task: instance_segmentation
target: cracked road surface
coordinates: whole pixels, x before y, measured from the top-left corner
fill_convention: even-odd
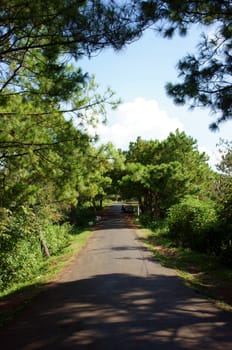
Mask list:
[[[110,208],[107,218],[100,227],[96,230],[86,246],[76,260],[66,270],[60,280],[38,296],[33,301],[16,319],[0,332],[0,344],[2,349],[24,350],[47,349],[52,350],[67,349],[138,350],[152,349],[164,350],[187,349],[232,350],[232,314],[224,312],[216,307],[198,293],[184,286],[183,282],[176,274],[174,270],[161,267],[138,239],[133,228],[129,226],[118,204]]]

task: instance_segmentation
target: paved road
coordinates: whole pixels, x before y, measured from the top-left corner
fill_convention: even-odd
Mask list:
[[[194,291],[185,287],[174,271],[160,266],[138,240],[133,229],[129,227],[120,211],[120,206],[113,206],[103,225],[94,233],[87,246],[64,274],[60,281],[41,294],[7,329],[0,333],[0,345],[2,349],[26,350],[43,349],[55,350],[63,349],[144,350],[207,349],[212,350],[221,349],[225,350],[232,349],[232,314],[221,311]]]

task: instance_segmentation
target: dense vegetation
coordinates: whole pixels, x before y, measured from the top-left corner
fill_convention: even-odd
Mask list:
[[[160,225],[165,226],[165,233],[171,239],[173,246],[180,246],[217,256],[226,264],[232,266],[232,228],[231,206],[232,194],[232,174],[231,170],[232,142],[221,141],[220,150],[222,154],[222,160],[216,173],[208,166],[206,154],[198,152],[196,141],[177,130],[175,134],[170,134],[165,141],[146,141],[138,138],[136,142],[131,143],[129,149],[125,154],[125,167],[122,171],[121,179],[119,181],[121,193],[124,198],[135,198],[139,203],[142,214],[140,220],[144,225],[154,228]]]
[[[4,289],[16,282],[21,282],[37,273],[41,262],[51,255],[56,254],[69,244],[71,225],[83,226],[91,219],[107,194],[120,194],[124,198],[136,198],[140,204],[143,219],[153,225],[166,218],[174,242],[222,256],[227,264],[231,261],[231,144],[222,143],[223,157],[218,169],[219,173],[213,172],[207,164],[207,157],[199,152],[193,139],[178,131],[163,141],[145,141],[139,138],[136,142],[131,143],[128,152],[116,151],[111,144],[98,147],[88,133],[88,126],[106,118],[106,104],[114,108],[119,104],[110,88],[100,94],[95,79],[78,68],[78,59],[84,55],[90,56],[109,46],[117,50],[141,36],[145,28],[152,27],[167,38],[177,31],[184,35],[193,23],[200,23],[206,26],[213,24],[218,27],[214,39],[205,38],[199,47],[198,57],[192,56],[182,60],[178,67],[185,83],[174,86],[169,84],[167,90],[177,103],[185,103],[188,99],[195,105],[204,105],[220,115],[213,126],[217,126],[231,117],[231,81],[227,78],[231,70],[231,57],[229,53],[231,34],[230,14],[231,6],[229,1],[205,1],[199,5],[199,1],[129,1],[123,2],[92,0],[51,0],[47,1],[3,0],[0,6],[0,220],[0,288]]]

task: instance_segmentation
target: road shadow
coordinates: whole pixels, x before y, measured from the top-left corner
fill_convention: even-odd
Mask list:
[[[221,349],[232,349],[232,315],[217,309],[195,292],[183,286],[181,279],[175,276],[160,276],[140,277],[124,274],[108,274],[106,275],[98,275],[84,279],[63,283],[57,283],[39,295],[23,314],[19,315],[9,326],[0,332],[1,347],[8,350],[35,349],[77,349],[122,350],[126,349],[135,350],[155,349],[164,350],[191,349],[208,349],[212,350]]]

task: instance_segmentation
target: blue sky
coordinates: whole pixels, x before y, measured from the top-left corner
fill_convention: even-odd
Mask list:
[[[107,49],[90,59],[82,59],[79,63],[83,70],[95,75],[96,79],[102,90],[109,86],[116,92],[117,96],[122,98],[123,103],[117,111],[108,111],[108,124],[104,126],[99,125],[97,132],[103,142],[111,141],[118,147],[126,149],[130,141],[135,141],[138,135],[145,139],[165,139],[169,133],[177,128],[185,131],[187,135],[194,137],[198,142],[199,149],[208,153],[211,158],[211,165],[219,159],[215,148],[220,138],[231,140],[232,122],[228,122],[221,126],[220,132],[212,133],[207,126],[214,120],[208,109],[201,109],[189,110],[189,106],[176,106],[166,93],[164,87],[166,82],[177,82],[177,72],[175,67],[178,61],[188,53],[196,52],[196,48],[202,28],[194,27],[185,38],[177,36],[171,39],[162,39],[151,30],[146,31],[142,38],[117,52],[111,49]]]

